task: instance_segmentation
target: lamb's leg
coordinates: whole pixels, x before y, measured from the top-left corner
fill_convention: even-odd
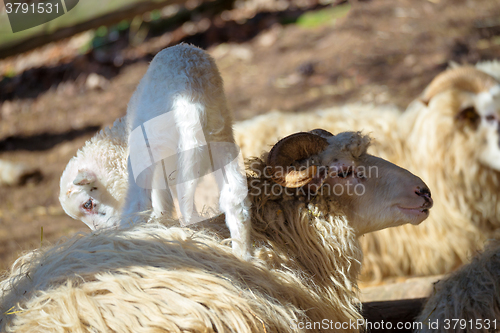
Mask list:
[[[185,169],[181,171],[180,183],[176,187],[180,209],[182,216],[182,220],[185,225],[198,221],[200,218],[195,206],[194,198],[199,175],[199,162],[195,164],[189,161],[198,157],[195,153],[191,156],[187,157],[185,161],[181,162]],[[189,170],[186,170],[186,164],[190,164]]]
[[[196,210],[194,202],[194,197],[198,180],[202,175],[203,165],[207,165],[208,152],[206,148],[207,143],[204,134],[200,117],[205,113],[204,105],[199,103],[193,103],[190,95],[180,95],[174,100],[172,110],[179,135],[179,140],[177,148],[178,154],[177,168],[179,176],[176,187],[179,203],[179,207],[183,216],[182,219],[187,224],[199,220],[200,218]]]
[[[138,213],[150,210],[152,208],[151,195],[151,190],[147,188],[142,187],[137,184],[132,171],[130,159],[128,159],[128,170],[129,186],[125,200],[124,207],[122,211],[122,217],[120,220],[119,227],[126,227],[136,223],[140,217]]]
[[[156,166],[154,171],[153,180],[153,188],[151,191],[151,198],[153,213],[154,217],[166,216],[169,218],[173,218],[173,213],[175,209],[172,195],[168,186],[168,180],[165,168],[164,161],[160,161]]]
[[[225,213],[226,223],[230,231],[231,237],[233,239],[232,244],[233,253],[237,256],[245,260],[249,260],[252,256],[251,237],[251,206],[249,198],[247,197],[248,191],[247,182],[246,178],[241,171],[236,159],[222,169],[223,173],[223,183],[221,187],[221,192],[219,202],[221,211]]]

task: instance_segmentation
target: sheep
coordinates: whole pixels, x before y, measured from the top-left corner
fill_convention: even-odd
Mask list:
[[[356,132],[346,132],[334,135],[322,130],[314,130],[309,133],[297,133],[281,140],[263,157],[249,160],[247,175],[252,212],[251,231],[255,255],[248,261],[235,257],[216,235],[225,224],[223,214],[206,223],[207,227],[197,224],[184,228],[163,226],[153,222],[135,225],[128,229],[112,230],[104,229],[94,233],[77,236],[58,246],[18,259],[9,278],[1,283],[0,330],[10,332],[54,331],[73,330],[95,332],[114,331],[118,332],[163,331],[217,332],[298,331],[314,330],[342,332],[358,332],[364,322],[360,313],[356,279],[360,269],[362,254],[357,238],[365,233],[407,223],[418,224],[428,217],[432,202],[429,190],[423,181],[406,170],[382,159],[368,154],[369,138]]]
[[[268,144],[295,131],[312,129],[321,124],[327,131],[361,130],[374,135],[375,141],[370,152],[418,174],[432,187],[436,204],[429,222],[417,228],[408,225],[385,230],[365,236],[361,241],[365,255],[363,279],[367,281],[379,280],[387,276],[410,275],[435,275],[449,272],[466,262],[500,226],[500,199],[498,189],[500,182],[499,120],[500,116],[500,87],[493,77],[470,66],[462,66],[444,72],[436,77],[419,98],[412,102],[404,113],[394,107],[353,104],[314,112],[293,114],[274,112],[235,124],[235,139],[245,157],[267,150]],[[494,73],[499,64],[494,62],[478,64],[480,69]]]
[[[484,252],[473,258],[472,262],[435,284],[433,293],[426,303],[417,320],[423,324],[418,332],[448,332],[450,328],[455,332],[486,332],[497,331],[500,318],[500,240],[491,240]]]
[[[233,240],[233,251],[245,259],[252,255],[249,237],[249,203],[246,198],[247,188],[242,163],[238,163],[238,150],[234,143],[232,128],[232,115],[227,108],[222,79],[213,59],[201,49],[187,44],[180,44],[160,51],[154,58],[130,100],[126,114],[127,128],[123,134],[128,134],[128,188],[123,205],[122,215],[129,218],[116,219],[121,202],[105,202],[98,199],[110,189],[95,184],[93,180],[109,182],[100,178],[107,173],[102,170],[96,171],[91,168],[84,168],[76,159],[61,178],[61,190],[60,201],[66,208],[92,228],[109,227],[119,222],[121,227],[140,219],[139,213],[152,210],[152,216],[173,215],[175,208],[174,198],[177,197],[183,225],[201,221],[207,217],[197,213],[194,200],[196,187],[200,177],[211,173],[215,175],[220,194],[219,202],[220,210],[224,212]],[[115,199],[119,194],[109,191]],[[94,157],[81,157],[89,161]],[[75,169],[79,172],[74,179]],[[96,159],[109,157],[96,156]],[[121,187],[124,181],[118,181]]]

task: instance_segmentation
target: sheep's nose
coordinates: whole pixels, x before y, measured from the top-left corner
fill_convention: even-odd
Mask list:
[[[431,197],[431,193],[429,189],[430,188],[417,186],[415,190],[415,193],[419,196],[425,199],[424,207],[427,208],[431,208],[433,204],[433,201]]]

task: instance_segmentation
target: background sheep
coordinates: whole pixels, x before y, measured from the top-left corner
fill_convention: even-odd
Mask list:
[[[216,178],[220,193],[220,207],[225,216],[234,241],[233,248],[238,255],[247,258],[251,255],[249,236],[249,210],[246,198],[247,189],[243,170],[239,168],[232,130],[232,115],[227,108],[222,79],[213,59],[201,49],[183,43],[160,51],[154,58],[129,103],[127,113],[127,131],[121,130],[121,135],[129,133],[128,188],[122,215],[133,219],[114,220],[120,201],[109,205],[100,200],[102,186],[94,186],[93,178],[107,177],[106,182],[111,181],[105,171],[86,168],[75,161],[67,169],[61,179],[61,201],[64,206],[78,206],[80,215],[72,213],[72,217],[81,218],[92,228],[111,226],[119,220],[122,226],[134,220],[137,213],[152,210],[157,217],[166,214],[171,217],[174,210],[174,197],[177,197],[184,224],[199,222],[207,217],[197,215],[194,196],[198,179],[210,172],[220,172],[220,177]],[[90,161],[92,156],[82,157]],[[68,192],[67,183],[73,192]],[[123,155],[112,157],[123,159]],[[75,168],[78,172],[75,178]]]
[[[386,230],[366,236],[361,240],[365,254],[365,271],[371,278],[392,275],[431,275],[448,272],[467,261],[475,251],[481,248],[486,238],[500,226],[498,193],[500,160],[499,137],[498,133],[500,114],[500,87],[495,79],[470,67],[461,67],[447,71],[435,78],[420,98],[414,101],[402,115],[394,108],[356,105],[298,114],[273,113],[235,124],[235,138],[245,156],[257,154],[278,138],[299,130],[309,130],[321,124],[326,130],[337,132],[349,129],[362,130],[373,134],[375,141],[370,151],[419,174],[432,188],[436,203],[429,222],[417,228],[409,226]],[[480,63],[480,69],[495,72],[498,63]]]
[[[15,332],[32,331],[41,325],[48,330],[75,328],[88,331],[138,331],[139,326],[182,330],[203,331],[208,328],[218,331],[260,331],[263,324],[273,331],[290,331],[290,325],[305,320],[320,322],[347,323],[362,319],[359,310],[356,279],[359,272],[362,256],[356,237],[364,233],[406,223],[418,224],[425,219],[432,204],[429,190],[418,177],[384,160],[367,154],[369,139],[357,133],[347,132],[335,136],[317,129],[314,133],[297,133],[278,142],[267,156],[267,163],[260,159],[249,161],[248,179],[252,204],[252,234],[256,256],[249,262],[243,262],[228,253],[224,246],[204,234],[194,234],[186,229],[167,228],[153,224],[141,225],[125,231],[105,230],[100,233],[80,236],[46,252],[19,260],[10,278],[2,283],[2,329]],[[342,326],[327,327],[326,331],[347,332],[358,330]],[[362,194],[349,192],[349,187],[360,185],[364,189]],[[212,227],[223,224],[221,217],[206,224]],[[369,173],[369,167],[376,167],[376,173]]]
[[[498,331],[498,320],[500,320],[500,281],[499,277],[500,267],[500,242],[496,240],[489,244],[484,252],[475,257],[471,263],[465,266],[445,279],[436,283],[433,292],[418,319],[423,324],[421,332],[446,332],[455,327],[454,332],[485,332]]]

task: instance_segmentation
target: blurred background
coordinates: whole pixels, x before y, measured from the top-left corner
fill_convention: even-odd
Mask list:
[[[42,25],[16,33],[12,32],[4,5],[0,3],[0,160],[19,162],[39,171],[18,184],[0,187],[0,271],[7,269],[22,252],[48,244],[63,236],[88,227],[66,216],[58,201],[60,175],[71,157],[97,131],[125,114],[128,101],[153,56],[161,49],[182,42],[188,42],[207,50],[215,58],[224,80],[229,105],[238,121],[273,110],[295,112],[352,102],[396,105],[403,109],[420,94],[426,85],[452,61],[460,64],[500,58],[500,0],[387,0],[379,1],[283,0],[82,0],[68,13]]]

